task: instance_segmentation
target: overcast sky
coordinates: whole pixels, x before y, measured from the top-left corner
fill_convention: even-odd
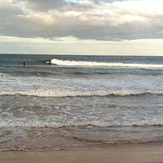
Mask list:
[[[119,55],[163,55],[163,0],[0,0],[0,53],[41,54],[70,54]]]

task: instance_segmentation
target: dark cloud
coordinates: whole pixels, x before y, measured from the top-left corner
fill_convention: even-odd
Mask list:
[[[162,34],[157,31],[161,31],[162,27],[159,28],[155,26],[150,27],[147,25],[138,24],[140,25],[136,27],[135,26],[136,21],[135,23],[125,23],[121,25],[117,26],[109,25],[107,24],[99,26],[89,26],[89,24],[84,26],[84,24],[82,25],[78,23],[76,26],[69,26],[66,31],[66,33],[64,29],[62,30],[56,31],[59,35],[57,36],[61,37],[65,35],[70,36],[68,35],[76,37],[80,39],[87,39],[102,40],[106,41],[107,40],[112,41],[110,40],[118,41],[126,39],[127,40],[137,39],[148,38],[162,38],[163,36],[163,32]],[[54,32],[55,33],[55,29]]]
[[[15,0],[18,1],[23,1],[27,3],[28,7],[34,10],[39,11],[47,11],[51,10],[62,9],[66,7],[73,7],[75,9],[88,9],[93,7],[92,5],[87,3],[86,4],[82,3],[77,2],[79,1],[74,1],[58,0],[45,0],[47,1],[43,0]],[[132,0],[91,0],[89,1],[94,3],[94,4],[111,3],[118,1],[134,1]]]
[[[93,2],[97,4],[110,3],[118,2],[119,1],[119,2],[128,1],[132,1],[134,0],[92,0]],[[140,0],[138,0],[138,1],[139,1]]]
[[[67,9],[72,10],[70,9],[77,10],[86,10],[91,8],[93,7],[89,4],[80,4],[76,2],[71,1],[59,0],[45,0],[47,1],[43,0],[16,0],[18,2],[22,1],[26,3],[27,6],[31,9],[35,11],[39,11],[46,12],[50,10],[65,10]]]
[[[66,5],[67,5],[66,1],[62,0],[26,0],[26,2],[29,8],[33,9],[34,10],[47,11],[53,9],[57,9],[62,7]]]
[[[20,7],[14,5],[10,3],[5,3],[0,5],[0,33],[2,35],[15,35],[15,31],[17,31],[16,27],[17,28],[19,28],[19,23],[23,22],[21,20],[21,16],[22,18],[24,14]],[[14,25],[14,29],[13,27]]]

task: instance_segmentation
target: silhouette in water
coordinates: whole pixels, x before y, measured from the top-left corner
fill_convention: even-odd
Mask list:
[[[24,67],[25,66],[25,62],[23,62]]]
[[[50,59],[48,62],[50,65],[52,64]]]

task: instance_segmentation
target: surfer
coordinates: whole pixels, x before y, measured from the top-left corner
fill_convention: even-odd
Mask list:
[[[23,62],[24,67],[25,66],[25,62]]]
[[[50,64],[52,64],[50,59],[48,62]]]

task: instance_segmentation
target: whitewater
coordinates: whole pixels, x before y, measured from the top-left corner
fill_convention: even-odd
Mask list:
[[[107,96],[111,95],[122,96],[136,95],[147,94],[154,94],[163,95],[163,92],[162,77],[157,77],[157,80],[151,76],[130,78],[131,79],[120,76],[120,77],[113,76],[109,79],[56,79],[52,78],[30,77],[14,77],[10,76],[2,75],[1,80],[0,91],[1,89],[0,96],[7,95],[22,95],[27,96],[50,97],[64,97],[73,96],[71,97],[80,96]]]
[[[137,64],[131,63],[133,64],[125,63],[113,63],[99,62],[95,62],[79,61],[75,61],[63,60],[55,59],[51,59],[51,60],[46,62],[46,63],[50,63],[55,65],[64,66],[81,66],[96,67],[96,66],[99,67],[124,67],[139,68],[150,68],[148,69],[152,68],[150,69],[155,68],[159,68],[163,69],[163,65],[161,63],[160,65],[156,64]]]

